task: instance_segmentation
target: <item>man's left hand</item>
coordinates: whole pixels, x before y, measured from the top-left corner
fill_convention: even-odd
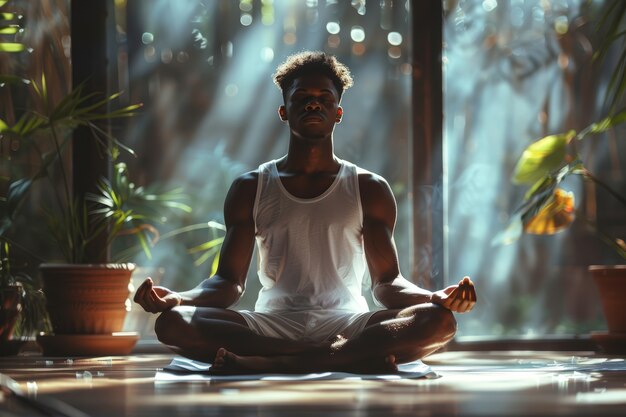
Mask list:
[[[431,302],[442,306],[453,312],[460,313],[465,313],[472,310],[477,300],[474,284],[469,277],[464,277],[459,283],[458,285],[453,285],[433,293],[431,297]]]

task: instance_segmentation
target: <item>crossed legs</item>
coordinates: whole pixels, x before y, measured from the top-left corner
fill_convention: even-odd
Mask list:
[[[422,304],[399,310],[383,310],[373,314],[362,333],[348,340],[338,335],[335,339],[320,343],[311,343],[260,336],[248,328],[244,319],[236,311],[210,308],[178,307],[160,314],[155,329],[160,341],[168,345],[179,354],[194,359],[213,363],[213,371],[223,373],[255,373],[266,372],[299,373],[327,371],[374,372],[394,371],[397,364],[408,362],[425,357],[444,346],[455,335],[456,322],[450,310],[432,304]]]

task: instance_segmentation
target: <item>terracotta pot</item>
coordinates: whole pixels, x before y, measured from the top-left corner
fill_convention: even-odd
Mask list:
[[[132,273],[135,268],[135,264],[42,264],[40,268],[44,292],[46,296],[48,311],[53,329],[55,334],[109,334],[122,331],[126,312],[126,301],[130,293],[129,286]]]
[[[589,270],[598,288],[605,317],[608,325],[609,333],[622,334],[626,334],[626,265],[615,265],[611,266],[597,265],[589,266]]]

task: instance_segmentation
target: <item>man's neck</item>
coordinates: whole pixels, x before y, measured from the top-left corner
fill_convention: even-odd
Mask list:
[[[310,174],[318,172],[335,172],[339,164],[338,160],[334,155],[332,138],[329,140],[314,144],[308,143],[304,143],[301,139],[291,140],[287,156],[279,162],[279,170],[284,172],[297,173],[305,173]]]

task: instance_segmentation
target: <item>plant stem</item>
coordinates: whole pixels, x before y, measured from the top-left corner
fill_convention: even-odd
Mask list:
[[[45,170],[45,177],[49,179],[51,182],[52,188],[53,188],[55,192],[53,194],[56,201],[60,208],[62,209],[63,205],[61,198],[56,190],[56,187],[55,187],[53,182],[48,173],[48,168],[44,165],[46,165],[46,162],[44,158],[43,153],[40,148],[39,148],[35,142],[31,144],[36,151],[38,155],[42,165],[43,166]]]
[[[27,254],[34,259],[39,263],[42,263],[46,261],[42,258],[41,258],[28,249],[14,241],[10,238],[6,236],[0,236],[0,240],[3,240],[8,243],[12,246]]]
[[[71,204],[71,196],[69,188],[69,182],[65,171],[65,167],[63,166],[63,162],[62,155],[58,138],[54,125],[51,125],[51,130],[54,144],[58,159],[61,165],[61,171],[63,179],[63,182],[66,200],[67,205],[70,206],[70,211],[74,211]]]
[[[67,208],[68,208],[69,216],[63,216],[66,218],[65,223],[68,228],[75,217],[74,205],[72,199],[69,187],[69,181],[63,163],[62,154],[56,130],[52,123],[50,127],[55,148],[60,165]],[[74,242],[75,230],[68,230],[67,237],[69,245],[69,252],[67,255],[71,258],[67,261],[75,261],[78,255],[76,252],[76,242]],[[62,212],[63,208],[61,208]]]
[[[626,198],[625,198],[617,193],[605,183],[596,177],[592,175],[589,171],[585,170],[583,174],[586,178],[588,178],[600,186],[626,207]]]

